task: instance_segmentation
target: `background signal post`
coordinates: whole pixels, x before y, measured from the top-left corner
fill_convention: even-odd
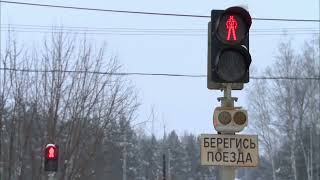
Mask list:
[[[213,125],[218,134],[201,134],[201,165],[215,165],[219,166],[218,176],[219,180],[234,180],[236,167],[244,166],[247,167],[255,167],[258,163],[258,137],[255,135],[235,135],[235,133],[243,130],[248,125],[248,117],[247,110],[241,107],[235,107],[234,102],[237,98],[231,96],[231,90],[242,90],[244,83],[249,83],[249,69],[251,62],[251,57],[249,51],[249,30],[251,26],[252,20],[249,12],[241,7],[231,7],[224,10],[211,10],[211,21],[208,26],[208,55],[207,78],[207,88],[214,90],[224,90],[224,96],[217,99],[221,102],[221,107],[216,107],[213,116]]]

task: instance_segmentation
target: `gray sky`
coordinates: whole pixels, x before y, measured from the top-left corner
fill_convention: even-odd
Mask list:
[[[210,18],[170,17],[113,13],[39,7],[16,5],[1,3],[1,24],[23,24],[51,26],[55,25],[89,27],[96,28],[119,28],[192,29],[200,29],[199,36],[129,35],[116,35],[112,34],[94,35],[88,35],[98,44],[106,40],[110,55],[116,55],[124,66],[123,71],[130,72],[195,74],[206,74],[207,56],[207,24]],[[217,91],[209,91],[206,87],[206,78],[163,77],[145,76],[131,76],[127,77],[137,89],[141,105],[138,112],[138,119],[132,124],[147,120],[153,106],[156,116],[154,126],[155,134],[160,135],[163,131],[163,120],[166,124],[167,131],[175,129],[180,134],[186,131],[194,133],[206,133],[215,132],[212,123],[213,108],[219,104],[215,99],[223,94]],[[249,1],[205,0],[196,1],[184,0],[165,0],[157,1],[143,0],[127,1],[123,0],[105,1],[100,0],[80,1],[71,0],[67,1],[57,0],[32,0],[23,2],[44,3],[71,6],[123,10],[186,14],[210,15],[211,9],[224,9],[230,6],[241,5],[248,6],[251,17],[268,18],[313,19],[319,19],[319,0],[269,0],[263,1],[253,0]],[[277,44],[286,39],[292,39],[295,48],[299,48],[304,41],[312,38],[311,34],[295,34],[290,31],[288,36],[279,35],[284,28],[308,28],[319,29],[319,23],[296,22],[253,21],[250,38],[250,51],[252,58],[252,66],[257,69],[256,75],[266,67],[272,63],[277,52]],[[30,45],[34,42],[42,40],[46,34],[40,33],[20,33],[15,34],[23,44]],[[246,91],[244,91],[233,93],[241,99],[236,105],[247,107]],[[279,30],[271,33],[276,35],[263,35],[271,32],[257,32],[266,29]],[[1,31],[1,42],[4,46],[5,32]],[[152,132],[151,123],[144,127]],[[187,34],[193,34],[189,30]]]

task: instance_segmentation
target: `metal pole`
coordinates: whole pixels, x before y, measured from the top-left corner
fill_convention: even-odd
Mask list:
[[[127,144],[126,131],[125,129],[124,134],[124,143],[123,158],[123,180],[127,180],[126,172],[127,160],[126,162],[127,156],[127,147],[126,149]]]
[[[129,120],[127,126],[125,126],[123,138],[123,162],[122,167],[123,171],[122,180],[127,180],[127,171],[126,173],[127,167],[127,146],[129,143],[127,141],[127,127],[129,127]],[[132,128],[138,125],[144,124],[145,123],[150,122],[149,119],[148,121],[144,121],[133,125],[131,126]]]
[[[219,180],[234,180],[235,178],[235,167],[220,167],[218,171],[219,171]]]
[[[0,180],[4,179],[4,162],[2,156],[3,158],[2,153],[2,148],[3,142],[2,142],[4,138],[2,134],[2,129],[3,127],[2,122],[3,106],[4,108],[3,95],[0,99],[1,100],[0,115]],[[1,12],[2,8],[2,3],[0,3],[0,16],[1,18],[2,10]],[[1,38],[2,32],[1,34],[0,32],[0,40]],[[0,49],[2,49],[1,46],[1,42],[0,45]],[[0,24],[2,23],[0,18]],[[4,70],[4,74],[6,73]],[[2,82],[2,77],[1,80]],[[1,54],[1,50],[0,52]]]
[[[166,158],[164,153],[163,155],[163,180],[166,180],[166,159],[164,158]]]
[[[224,97],[223,97],[219,99],[218,97],[218,100],[221,100],[221,107],[234,107],[234,101],[238,99],[236,98],[231,97],[231,93],[232,89],[231,84],[225,84],[224,91]],[[218,169],[218,180],[234,180],[235,178],[235,169],[237,168],[233,167],[221,166]],[[229,133],[225,133],[221,132],[221,134],[227,134]],[[235,133],[230,133],[233,134]]]
[[[5,163],[2,153],[2,149],[3,141],[4,138],[2,132],[2,117],[0,117],[0,180],[3,180],[4,179],[4,175]]]
[[[170,149],[168,149],[168,180],[171,180],[171,176],[170,167]]]

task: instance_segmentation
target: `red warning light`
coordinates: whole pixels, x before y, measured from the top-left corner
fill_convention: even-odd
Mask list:
[[[46,159],[56,159],[58,155],[58,150],[56,146],[54,145],[50,145],[46,147],[45,151],[45,155]]]
[[[52,147],[50,147],[48,151],[49,155],[48,153],[48,158],[55,158],[55,149]]]
[[[226,39],[229,41],[234,40],[232,41],[237,41],[236,31],[238,28],[238,23],[236,19],[233,15],[231,15],[228,18],[227,22],[226,20],[226,28],[228,31]]]
[[[219,17],[217,13],[218,18],[211,22],[215,22],[215,23],[212,27],[216,28],[214,29],[213,29],[212,33],[217,35],[216,37],[222,42],[231,45],[236,45],[246,43],[249,39],[249,31],[251,24],[251,18],[249,14],[245,9],[238,7],[232,7],[225,10]]]

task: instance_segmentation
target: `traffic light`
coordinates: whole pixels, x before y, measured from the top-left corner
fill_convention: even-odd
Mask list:
[[[242,131],[247,125],[248,121],[248,117],[247,112],[246,110],[239,107],[234,108],[230,107],[218,107],[214,110],[214,114],[213,121],[214,127],[218,132],[222,132],[233,133]]]
[[[209,89],[221,89],[219,84],[226,83],[232,83],[232,89],[243,89],[243,83],[249,82],[249,67],[251,63],[251,57],[249,51],[249,30],[252,22],[250,14],[244,9],[240,7],[231,7],[225,10],[212,10],[211,15],[211,22],[209,22],[208,35],[208,66],[207,85]]]
[[[44,157],[44,170],[47,171],[57,171],[58,169],[58,161],[59,157],[58,150],[58,146],[57,146],[54,144],[47,144],[45,148]]]

